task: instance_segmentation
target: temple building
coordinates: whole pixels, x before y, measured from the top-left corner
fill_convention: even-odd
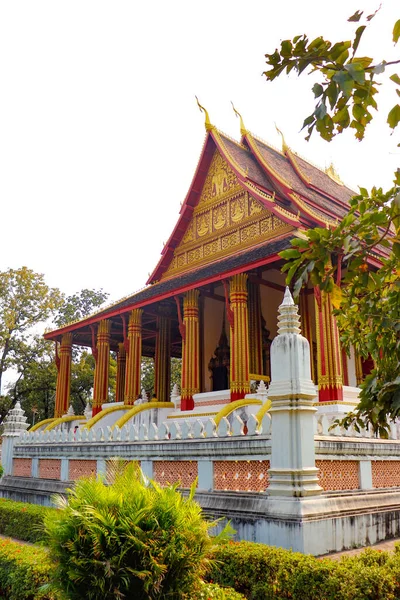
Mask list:
[[[67,414],[69,404],[72,345],[91,347],[95,360],[92,415],[97,421],[114,409],[126,413],[141,398],[141,364],[143,356],[153,357],[155,365],[155,402],[169,409],[169,418],[180,415],[213,415],[225,405],[251,396],[253,382],[270,381],[270,345],[277,332],[276,316],[286,284],[279,252],[290,247],[290,239],[303,236],[308,228],[333,226],[348,212],[349,200],[354,192],[342,183],[332,167],[324,171],[299,156],[283,142],[281,150],[275,149],[245,129],[241,118],[241,141],[236,141],[216,129],[205,110],[206,135],[200,158],[176,224],[144,289],[82,320],[47,333],[44,338],[56,341],[58,374],[54,421]],[[349,357],[342,351],[329,297],[322,297],[310,287],[301,292],[299,306],[303,333],[309,342],[312,356],[312,378],[318,389],[318,403],[354,404],[357,397],[357,385],[363,377],[363,363],[354,353]],[[171,408],[170,364],[173,356],[183,360],[180,393]],[[110,405],[108,396],[109,360],[110,351],[117,352],[117,374],[115,407]]]

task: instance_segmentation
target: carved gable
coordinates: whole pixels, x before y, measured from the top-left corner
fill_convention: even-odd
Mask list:
[[[174,275],[208,263],[223,257],[234,254],[241,250],[258,244],[265,240],[292,228],[265,209],[260,202],[252,197],[239,183],[235,174],[216,149],[202,191],[198,204],[194,210],[192,219],[180,243],[175,250],[173,258],[162,278],[170,277]]]

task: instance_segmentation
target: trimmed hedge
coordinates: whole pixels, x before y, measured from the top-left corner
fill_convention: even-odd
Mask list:
[[[12,537],[17,539],[34,543],[45,539],[44,528],[44,521],[46,514],[50,511],[55,511],[56,509],[33,504],[13,501],[4,498],[0,498],[0,534]]]
[[[245,597],[231,588],[223,588],[218,585],[213,583],[209,583],[201,582],[199,590],[196,592],[196,596],[192,596],[190,600],[210,600],[245,600]]]
[[[24,545],[8,540],[0,539],[0,597],[9,600],[57,600],[57,597],[52,593],[48,593],[40,591],[40,587],[48,582],[50,573],[53,567],[48,557],[48,552],[43,548]]]
[[[219,547],[214,556],[217,562],[209,568],[208,579],[223,586],[230,586],[242,594],[249,600],[270,600],[274,599],[313,600],[400,600],[400,551],[394,554],[368,549],[356,556],[343,558],[337,562],[327,558],[320,559],[282,549],[249,542],[230,542]]]

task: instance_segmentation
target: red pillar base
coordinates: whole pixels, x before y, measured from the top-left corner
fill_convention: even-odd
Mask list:
[[[319,402],[336,401],[343,401],[343,390],[342,386],[330,386],[323,389],[319,389]]]
[[[101,404],[100,406],[93,406],[92,409],[92,415],[93,417],[100,412],[101,412],[102,408]]]
[[[186,411],[193,410],[194,408],[194,401],[192,396],[187,396],[189,397],[181,397],[181,405],[180,410],[182,411]]]
[[[231,389],[231,396],[230,401],[232,402],[245,399],[245,395],[250,393],[250,389],[245,389],[247,390],[242,389],[244,390],[236,391],[232,391]]]

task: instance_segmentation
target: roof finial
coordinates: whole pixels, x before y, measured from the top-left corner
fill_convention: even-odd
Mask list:
[[[205,127],[206,131],[210,131],[210,130],[214,129],[214,125],[211,124],[208,112],[200,103],[197,97],[198,96],[195,96],[199,108],[201,112],[204,112],[205,116]]]
[[[289,150],[289,146],[287,145],[282,132],[275,123],[275,125],[277,132],[281,135],[282,141],[282,151],[284,154]]]
[[[330,166],[325,169],[326,174],[334,181],[340,185],[344,185],[339,176],[333,164],[333,162],[331,162]]]
[[[232,101],[231,102],[233,110],[236,115],[236,116],[240,118],[240,131],[242,136],[244,137],[248,132],[245,127],[244,124],[243,119],[241,115],[236,109]]]

